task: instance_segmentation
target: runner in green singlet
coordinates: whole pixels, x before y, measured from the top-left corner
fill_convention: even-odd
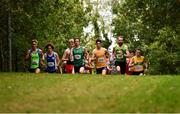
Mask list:
[[[85,50],[84,48],[80,46],[80,39],[79,38],[75,38],[74,40],[75,46],[73,49],[73,52],[72,52],[74,60],[74,72],[77,73],[84,73],[84,64],[85,66],[84,59],[89,57],[87,56],[89,55],[87,51],[86,52],[86,48]]]
[[[126,66],[126,56],[130,55],[129,54],[128,47],[127,45],[123,43],[123,37],[121,36],[119,36],[117,40],[117,44],[116,42],[115,46],[113,50],[113,53],[115,57],[115,64],[117,72],[122,73],[120,74],[125,74]]]
[[[38,41],[35,39],[33,39],[31,43],[31,47],[32,45],[31,49],[28,50],[26,56],[25,55],[25,60],[29,60],[29,71],[31,72],[40,73],[40,69],[42,57],[43,57],[43,53],[41,49],[37,48]]]

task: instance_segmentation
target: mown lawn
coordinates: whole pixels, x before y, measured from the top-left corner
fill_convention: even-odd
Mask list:
[[[115,76],[87,75],[77,75],[79,76],[72,75],[50,74],[43,74],[17,73],[0,73],[0,112],[65,112],[180,112],[180,76],[172,76],[168,75],[164,76],[121,76],[113,75]]]

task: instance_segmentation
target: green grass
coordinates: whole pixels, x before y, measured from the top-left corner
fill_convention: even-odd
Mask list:
[[[84,75],[80,75],[76,76],[72,75],[48,74],[37,74],[23,73],[0,73],[0,112],[180,112],[180,76],[140,76],[142,77],[134,76],[118,76]]]

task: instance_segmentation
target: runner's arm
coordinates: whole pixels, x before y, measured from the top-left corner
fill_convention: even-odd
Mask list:
[[[145,58],[144,62],[144,66],[146,70],[148,67],[148,62]]]
[[[115,49],[114,47],[113,49],[112,55],[114,58],[116,54]]]
[[[26,54],[24,59],[27,60],[30,58],[30,51],[28,50]]]
[[[69,60],[68,57],[68,53],[66,49],[63,55],[62,60],[63,61],[68,61]]]
[[[60,63],[60,59],[58,54],[56,53],[57,65],[58,67]]]
[[[84,52],[85,58],[86,59],[88,60],[89,56],[89,54],[86,48],[84,48]]]
[[[126,50],[126,57],[130,57],[130,53],[127,45]]]
[[[92,55],[91,62],[95,60],[96,60],[96,58],[95,51],[93,49]]]
[[[134,58],[130,59],[129,65],[130,67],[134,66]]]
[[[91,61],[92,58],[89,58],[88,62],[89,60],[89,66],[91,66],[92,68],[93,65]]]
[[[109,60],[110,58],[110,54],[106,48],[105,53],[107,58],[108,57]]]
[[[40,59],[41,57],[40,61],[41,65],[45,66],[45,59],[44,54],[42,50],[40,50]]]

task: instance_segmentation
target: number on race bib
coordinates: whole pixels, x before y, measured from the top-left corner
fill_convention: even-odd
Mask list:
[[[76,60],[81,59],[81,55],[75,55],[75,59],[78,59]]]
[[[32,61],[32,65],[37,65],[39,63],[36,61]]]
[[[104,62],[104,58],[102,57],[100,58],[98,58],[98,62]]]
[[[143,66],[141,65],[136,65],[135,67],[135,71],[143,71]]]
[[[53,67],[54,66],[54,62],[49,62],[47,63],[49,67]]]
[[[122,54],[117,54],[117,58],[119,59],[124,57],[123,56]]]

